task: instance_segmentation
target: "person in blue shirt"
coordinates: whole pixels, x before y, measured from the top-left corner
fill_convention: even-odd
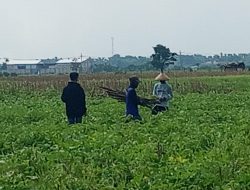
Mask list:
[[[138,106],[138,105],[142,105],[142,103],[139,97],[138,97],[135,89],[138,87],[139,83],[140,82],[138,77],[134,76],[129,78],[130,84],[128,88],[126,90],[126,116],[131,116],[133,119],[138,120],[142,120],[142,119],[139,113]]]

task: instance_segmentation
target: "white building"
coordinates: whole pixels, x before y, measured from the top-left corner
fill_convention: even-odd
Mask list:
[[[38,64],[40,61],[40,59],[30,59],[26,60],[18,59],[1,59],[0,61],[2,65],[6,64],[6,68],[4,68],[4,71],[9,73],[22,74],[26,75],[27,74],[38,74]]]
[[[65,58],[57,61],[55,67],[55,73],[58,74],[62,74],[69,73],[73,71],[80,72],[78,73],[88,72],[90,68],[90,64],[89,63],[88,58]]]
[[[20,59],[12,59],[0,58],[0,66],[1,72],[6,72],[11,74],[12,73],[20,75],[26,75],[47,74],[67,74],[73,71],[76,71],[80,73],[84,73],[89,72],[91,64],[88,58],[86,57],[82,57],[80,58],[64,58],[56,59],[58,58],[52,59],[26,59],[28,60]]]

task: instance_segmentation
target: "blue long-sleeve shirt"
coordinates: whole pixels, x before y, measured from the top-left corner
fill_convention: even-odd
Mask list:
[[[126,91],[126,116],[128,115],[132,115],[134,117],[140,117],[138,109],[139,102],[139,98],[137,96],[136,92],[134,88],[130,86]]]

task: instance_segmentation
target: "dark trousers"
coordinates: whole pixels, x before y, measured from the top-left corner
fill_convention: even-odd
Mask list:
[[[125,116],[128,118],[130,118],[134,120],[140,120],[141,122],[142,119],[140,115],[136,115],[136,116],[129,114]]]
[[[160,112],[163,112],[168,110],[168,108],[160,105],[155,105],[152,110],[152,114],[155,115],[156,115]]]
[[[139,116],[133,116],[133,119],[136,120],[140,120],[141,121],[142,120],[141,116],[137,115]]]
[[[82,123],[82,117],[74,117],[70,116],[72,117],[68,117],[68,124],[71,124]]]

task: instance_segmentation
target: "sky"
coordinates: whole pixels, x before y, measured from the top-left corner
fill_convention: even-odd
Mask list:
[[[0,0],[0,57],[15,58],[23,59],[28,58],[76,57],[81,55],[95,57],[110,57],[112,54],[112,36],[114,39],[114,53],[122,55],[149,56],[153,53],[152,47],[158,44],[162,44],[174,52],[186,54],[199,54],[210,55],[222,53],[250,53],[250,0]]]

